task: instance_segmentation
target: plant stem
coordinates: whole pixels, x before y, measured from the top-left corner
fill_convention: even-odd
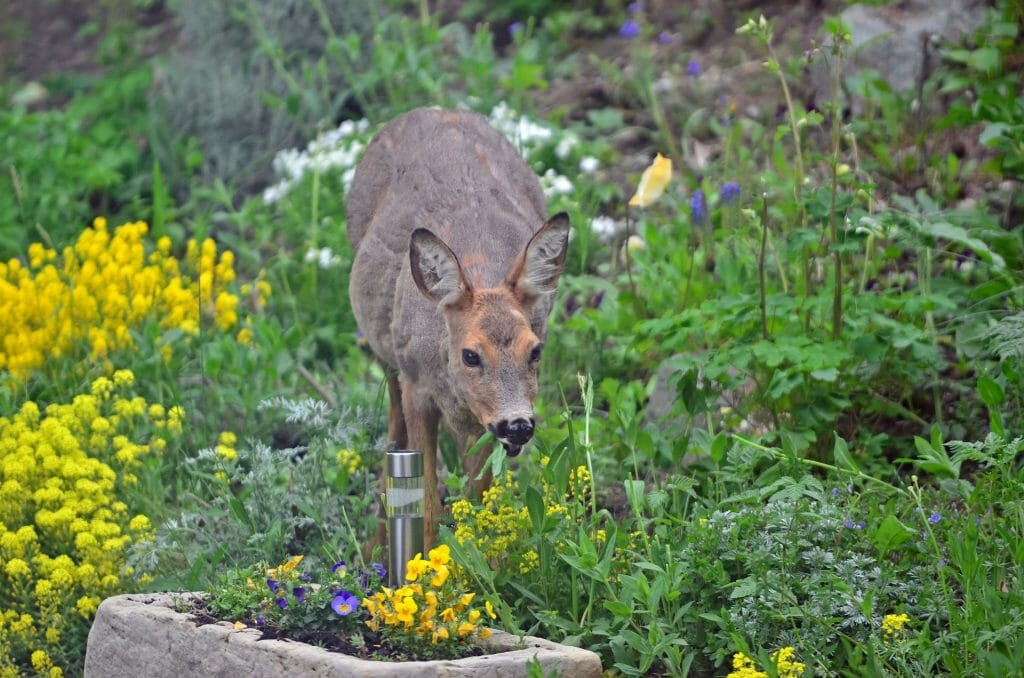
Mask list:
[[[767,241],[768,225],[767,193],[764,193],[762,207],[762,234],[760,250],[758,260],[759,287],[760,297],[760,308],[762,331],[762,336],[766,341],[769,337],[766,307],[766,287],[765,264],[765,257]]]
[[[840,147],[841,116],[839,102],[841,63],[841,52],[837,46],[835,50],[834,85],[832,129],[831,186],[831,205],[829,217],[829,232],[830,244],[833,251],[834,267],[834,282],[832,328],[832,340],[838,340],[841,334],[842,326],[842,259],[838,244],[836,220],[836,205],[838,185],[838,175],[837,171]]]

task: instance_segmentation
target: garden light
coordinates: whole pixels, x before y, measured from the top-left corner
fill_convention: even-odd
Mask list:
[[[423,455],[421,451],[398,450],[387,452],[387,480],[385,496],[385,503],[388,525],[389,582],[391,586],[401,586],[405,580],[407,563],[418,553],[423,554],[424,534],[424,502]]]

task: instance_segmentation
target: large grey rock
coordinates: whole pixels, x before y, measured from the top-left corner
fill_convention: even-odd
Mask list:
[[[507,678],[526,676],[526,663],[536,657],[546,674],[557,671],[559,675],[600,678],[602,671],[600,658],[592,652],[528,636],[521,638],[497,630],[485,644],[494,654],[451,661],[407,662],[395,663],[363,660],[301,643],[277,640],[262,640],[259,631],[249,628],[237,630],[228,622],[198,626],[189,615],[173,609],[176,600],[188,600],[200,594],[170,594],[117,595],[104,601],[99,608],[88,638],[85,671],[86,678],[189,678],[193,677],[304,678],[331,676],[356,676],[380,678],[401,676]]]
[[[911,90],[936,66],[939,59],[937,48],[938,43],[958,41],[981,25],[988,3],[983,0],[905,0],[886,6],[850,5],[839,17],[850,28],[852,57],[844,65],[844,74],[849,74],[865,69],[872,69],[878,72],[895,91]],[[832,93],[830,66],[819,60],[811,73],[817,98],[821,101],[829,99]],[[926,49],[929,53],[926,62]]]

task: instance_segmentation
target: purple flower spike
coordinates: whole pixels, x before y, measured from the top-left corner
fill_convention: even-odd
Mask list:
[[[298,586],[293,588],[292,592],[298,603],[302,603],[306,594],[306,588],[304,587]]]
[[[590,308],[596,309],[600,307],[603,301],[605,294],[605,290],[600,290],[590,299],[589,304]]]
[[[697,59],[691,59],[688,64],[687,69],[688,75],[695,79],[699,77],[702,73],[702,67],[700,63]]]
[[[331,605],[332,610],[337,614],[341,616],[348,616],[358,608],[358,599],[350,592],[343,590],[338,592],[332,600]]]
[[[693,221],[696,223],[703,223],[707,216],[703,190],[698,188],[694,193],[691,199],[691,204],[690,204]]]
[[[382,579],[386,577],[387,571],[383,565],[379,563],[372,563],[371,567],[377,575],[378,577]]]
[[[738,199],[741,191],[740,184],[734,181],[730,181],[723,184],[721,191],[721,199],[724,204],[734,204]]]
[[[942,518],[941,514],[937,512],[932,512],[928,518],[929,522],[933,525],[937,524]]]
[[[579,301],[576,295],[572,294],[566,300],[565,304],[565,308],[566,314],[570,316],[574,314],[579,307],[580,306]]]
[[[640,33],[640,28],[636,21],[629,19],[620,27],[619,34],[621,38],[630,39],[637,37]]]

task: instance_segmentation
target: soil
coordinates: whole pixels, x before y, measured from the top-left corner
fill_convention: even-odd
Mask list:
[[[411,655],[407,648],[398,647],[390,643],[378,633],[374,633],[365,628],[360,635],[350,636],[318,630],[292,630],[266,625],[254,627],[262,633],[261,641],[271,639],[297,642],[320,647],[328,651],[343,654],[365,660],[397,662],[408,661],[426,661],[438,659],[456,659],[487,654],[481,646],[469,645],[452,648],[458,651],[451,654],[438,653],[434,656],[424,657]],[[232,622],[217,617],[210,612],[203,600],[193,600],[184,611],[192,616],[192,620],[199,626],[227,622]]]

